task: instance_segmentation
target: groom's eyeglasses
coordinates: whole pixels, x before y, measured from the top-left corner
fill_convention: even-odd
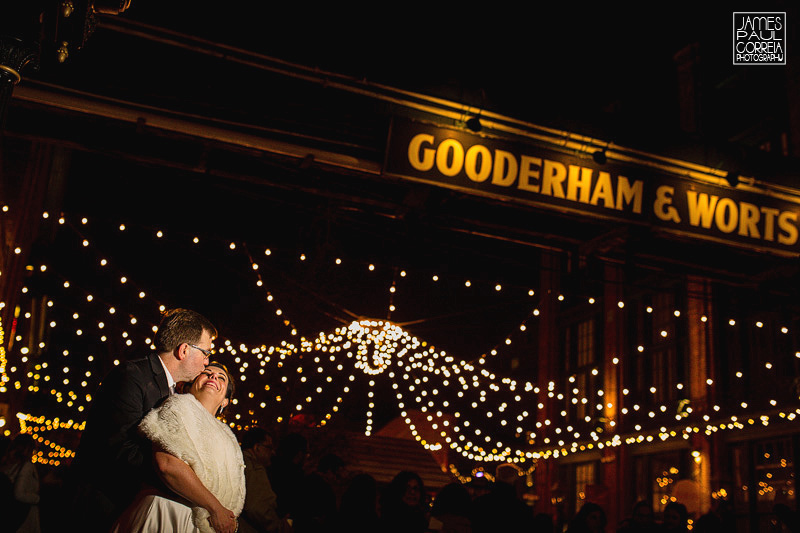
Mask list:
[[[207,350],[199,347],[199,346],[189,343],[187,343],[187,345],[196,349],[202,352],[203,353],[205,357],[211,357],[213,354],[213,350]]]

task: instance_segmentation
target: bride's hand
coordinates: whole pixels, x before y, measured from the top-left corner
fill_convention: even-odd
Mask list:
[[[221,506],[220,507],[211,511],[208,519],[213,529],[218,533],[235,533],[239,527],[236,518],[233,512]]]

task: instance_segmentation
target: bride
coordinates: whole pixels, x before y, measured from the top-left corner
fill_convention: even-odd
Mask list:
[[[195,532],[210,533],[229,533],[237,529],[236,518],[241,512],[245,495],[244,463],[238,441],[229,427],[217,418],[228,404],[233,393],[233,383],[225,366],[213,361],[188,387],[188,393],[172,395],[143,419],[139,428],[154,444],[154,463],[159,476],[173,493],[169,493],[151,487],[140,491],[136,499],[120,517],[112,531],[116,533],[153,531],[183,533]]]

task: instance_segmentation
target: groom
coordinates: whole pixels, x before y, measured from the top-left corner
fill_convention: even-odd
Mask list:
[[[207,365],[217,331],[210,321],[198,313],[185,309],[174,309],[164,313],[155,337],[155,351],[146,357],[126,362],[116,367],[105,377],[93,398],[85,427],[70,470],[73,507],[69,510],[82,518],[84,531],[108,531],[115,520],[133,499],[143,482],[158,486],[158,482],[151,464],[151,443],[139,433],[137,428],[144,415],[173,392],[177,382],[193,380]]]

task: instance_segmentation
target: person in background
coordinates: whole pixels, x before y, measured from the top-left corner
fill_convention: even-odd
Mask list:
[[[380,500],[380,512],[381,526],[380,531],[384,533],[425,533],[429,522],[427,494],[422,480],[417,473],[410,471],[400,471],[385,489]]]
[[[212,343],[218,332],[210,321],[198,313],[185,309],[172,309],[163,314],[154,339],[155,351],[143,358],[129,361],[117,366],[103,379],[91,403],[85,427],[66,481],[71,500],[70,509],[77,516],[81,516],[83,531],[106,533],[119,515],[132,501],[143,483],[155,485],[159,482],[152,464],[151,443],[138,432],[138,425],[148,412],[175,391],[176,383],[193,380],[205,367],[212,352]],[[194,475],[188,466],[185,475]]]
[[[432,505],[429,531],[438,531],[442,533],[472,533],[472,527],[470,518],[471,498],[469,492],[465,486],[457,482],[446,484],[437,494]]]
[[[655,522],[653,509],[647,501],[641,500],[634,505],[630,518],[624,521],[620,528],[618,529],[618,533],[648,533],[659,530]]]
[[[365,473],[361,473],[354,476],[348,484],[342,496],[337,519],[337,524],[334,530],[338,533],[375,533],[380,531],[380,525],[378,511],[378,492],[377,483],[374,477]]]
[[[308,441],[301,433],[288,433],[279,440],[277,449],[267,473],[277,498],[277,511],[279,518],[287,520],[291,523],[303,503],[302,485],[305,474],[305,464],[308,453]]]
[[[37,445],[31,435],[23,433],[17,435],[11,442],[5,454],[0,462],[0,472],[7,477],[12,489],[10,494],[6,494],[5,498],[11,500],[4,502],[3,514],[0,518],[5,531],[21,533],[40,533],[41,529],[39,512],[40,488],[38,472],[32,458]]]
[[[495,473],[495,480],[489,492],[474,499],[472,509],[472,529],[474,533],[493,533],[497,531],[505,531],[511,533],[532,531],[533,525],[533,515],[532,508],[528,507],[521,498],[518,489],[520,479],[520,472],[516,465],[505,463],[497,466]]]
[[[474,500],[479,497],[489,493],[491,488],[490,483],[482,471],[478,471],[467,484],[467,488],[470,494],[471,499]]]
[[[567,528],[567,533],[603,533],[607,524],[606,514],[603,508],[599,505],[592,502],[585,502],[582,506]]]
[[[664,509],[664,516],[662,524],[662,530],[666,533],[684,533],[688,531],[688,512],[686,506],[678,502],[669,502]]]
[[[726,533],[730,531],[735,531],[735,523],[732,506],[731,502],[724,499],[712,500],[712,508],[706,513],[700,516],[694,523],[693,532],[700,533]]]
[[[273,490],[266,470],[270,466],[274,451],[272,435],[265,429],[257,426],[253,426],[245,432],[241,440],[241,444],[245,466],[246,490],[244,506],[239,522],[239,532],[244,533],[282,533],[290,531],[290,527],[286,521],[278,517],[277,510],[277,498]]]
[[[304,502],[294,513],[293,530],[297,533],[319,533],[331,531],[337,519],[338,508],[337,495],[345,477],[345,462],[337,455],[329,452],[319,459],[315,471],[304,478],[301,490]]]

